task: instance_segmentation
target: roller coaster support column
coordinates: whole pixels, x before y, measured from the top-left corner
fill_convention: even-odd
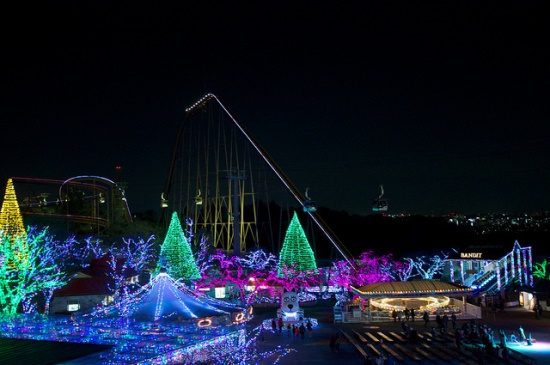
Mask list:
[[[240,234],[241,226],[240,208],[239,189],[239,181],[244,180],[245,178],[245,171],[237,170],[227,171],[227,177],[231,182],[233,188],[232,207],[233,234],[233,238],[234,256],[240,256],[241,250]]]

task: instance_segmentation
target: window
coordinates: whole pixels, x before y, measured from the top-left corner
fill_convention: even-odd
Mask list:
[[[67,311],[70,312],[78,311],[80,308],[80,303],[78,300],[74,300],[70,301],[71,300],[67,301]]]

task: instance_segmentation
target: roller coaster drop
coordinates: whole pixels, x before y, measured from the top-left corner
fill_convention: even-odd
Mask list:
[[[186,113],[177,135],[161,204],[164,218],[173,210],[178,212],[181,218],[185,216],[193,218],[195,223],[194,231],[203,230],[212,235],[214,245],[228,251],[232,248],[236,256],[246,250],[246,240],[251,237],[254,242],[258,241],[256,222],[255,196],[253,180],[260,169],[254,170],[251,157],[259,157],[269,168],[300,205],[345,260],[353,266],[352,256],[334,234],[311,205],[312,201],[301,193],[244,125],[238,122],[215,95],[207,94],[193,105],[186,109]],[[252,214],[244,213],[245,197],[252,201]],[[219,106],[219,121],[215,121],[213,110],[215,105]],[[223,123],[224,117],[229,117],[230,123]]]

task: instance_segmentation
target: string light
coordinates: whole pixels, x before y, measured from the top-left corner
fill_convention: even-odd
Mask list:
[[[279,275],[282,275],[283,270],[283,266],[288,268],[292,267],[299,272],[304,272],[317,273],[317,267],[314,254],[300,223],[296,212],[295,211],[286,233],[280,254],[279,263]]]

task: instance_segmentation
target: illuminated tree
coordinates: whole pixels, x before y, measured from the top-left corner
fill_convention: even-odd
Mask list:
[[[154,236],[150,236],[148,240],[139,239],[135,240],[131,238],[126,239],[122,238],[122,245],[118,245],[114,243],[109,247],[102,246],[100,240],[86,239],[86,256],[91,256],[91,260],[97,260],[106,267],[104,273],[110,280],[109,289],[113,294],[113,304],[118,307],[133,289],[133,283],[129,282],[129,277],[139,274],[148,265],[153,262],[155,256],[154,243]]]
[[[362,253],[357,261],[357,271],[354,277],[356,285],[361,286],[374,283],[391,281],[391,277],[389,269],[393,261],[391,255],[376,256],[373,251],[367,251]]]
[[[433,279],[435,275],[441,274],[445,265],[445,260],[448,256],[448,254],[442,252],[442,257],[435,255],[427,260],[426,260],[424,256],[418,257],[414,260],[411,258],[404,258],[416,271],[419,276],[423,279],[429,280]]]
[[[184,233],[179,219],[176,212],[174,212],[164,241],[161,248],[158,265],[157,269],[165,268],[169,275],[176,280],[180,279],[187,280],[191,280],[200,279],[201,276],[196,264],[189,242]],[[192,221],[188,219],[187,224],[192,226]]]
[[[295,290],[297,291],[319,285],[318,276],[310,275],[302,271],[298,270],[293,266],[282,265],[284,266],[279,266],[278,272],[272,271],[268,273],[267,281],[274,283],[275,286],[279,286],[289,291]]]
[[[533,276],[534,276],[540,279],[546,279],[550,280],[550,275],[547,275],[547,270],[546,270],[548,263],[546,259],[544,259],[542,263],[535,263],[534,265],[533,272]]]
[[[0,231],[3,231],[5,236],[7,236],[14,240],[18,237],[25,237],[26,233],[22,217],[16,195],[12,179],[8,179],[4,198],[0,212]]]
[[[52,235],[48,235],[47,228],[39,231],[31,227],[26,235],[20,235],[13,238],[4,234],[0,235],[0,305],[4,314],[14,315],[22,302],[42,292],[46,297],[46,307],[52,292],[66,283],[69,275],[62,262],[69,262],[67,254],[76,241],[71,238],[63,243],[54,240]]]
[[[387,269],[392,281],[400,281],[404,282],[409,280],[412,274],[414,267],[409,261],[392,261],[389,265]]]
[[[282,270],[284,266],[294,268],[297,272],[311,274],[317,274],[317,266],[313,252],[302,227],[295,212],[291,222],[287,230],[279,258],[279,275],[282,275]]]
[[[266,253],[265,251],[261,250],[249,252],[242,257],[238,257],[237,259],[239,263],[242,267],[259,271],[270,271],[277,267],[278,261],[276,256],[270,253]]]

